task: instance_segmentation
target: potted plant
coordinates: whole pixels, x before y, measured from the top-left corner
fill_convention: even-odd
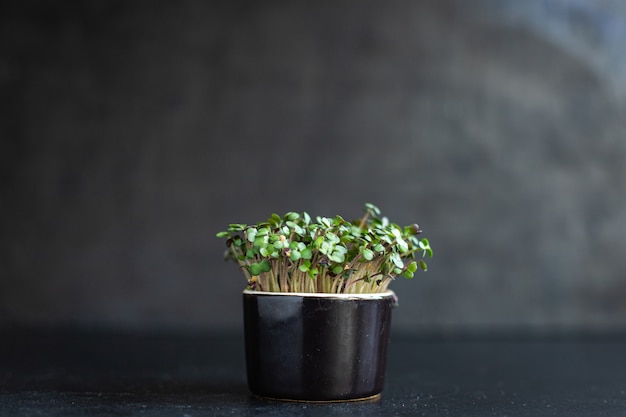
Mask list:
[[[247,286],[243,293],[245,346],[248,383],[251,393],[268,398],[301,401],[343,401],[377,398],[382,391],[392,308],[395,304],[395,294],[387,288],[397,275],[412,278],[418,269],[427,270],[423,257],[433,255],[428,239],[417,237],[422,232],[417,224],[401,227],[381,216],[378,207],[367,203],[363,217],[351,222],[344,220],[341,216],[312,218],[308,213],[287,212],[283,217],[273,213],[268,220],[253,225],[230,224],[228,230],[218,233],[218,237],[227,239],[226,259],[236,261],[247,280]]]

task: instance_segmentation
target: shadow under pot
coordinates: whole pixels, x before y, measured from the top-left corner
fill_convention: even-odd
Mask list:
[[[352,401],[378,398],[383,388],[392,309],[395,303],[392,291],[376,294],[275,293],[245,290],[243,296],[246,363],[249,390],[255,395],[278,400],[323,402],[328,401]]]

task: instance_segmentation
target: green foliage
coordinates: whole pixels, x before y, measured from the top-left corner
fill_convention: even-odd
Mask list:
[[[339,216],[331,218],[318,216],[314,219],[307,213],[288,212],[281,217],[274,213],[267,220],[254,225],[230,224],[228,230],[217,233],[217,238],[226,238],[228,249],[225,254],[225,259],[237,262],[248,281],[248,288],[263,291],[286,292],[357,293],[373,293],[385,291],[391,281],[398,275],[410,279],[418,269],[428,270],[423,257],[432,257],[433,252],[428,239],[416,237],[422,232],[417,224],[401,227],[382,217],[379,208],[367,202],[364,216],[350,223]]]

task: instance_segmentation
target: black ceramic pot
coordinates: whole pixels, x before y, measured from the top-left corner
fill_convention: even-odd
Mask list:
[[[249,390],[256,395],[268,398],[297,401],[345,401],[376,398],[380,395],[383,386],[392,310],[394,303],[393,293],[353,295],[286,293],[271,293],[245,290],[243,295],[246,359]]]

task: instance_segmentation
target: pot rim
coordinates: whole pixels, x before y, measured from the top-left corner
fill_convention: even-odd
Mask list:
[[[355,293],[315,293],[293,292],[273,292],[252,290],[244,289],[243,294],[259,296],[294,296],[314,298],[352,299],[368,299],[379,300],[387,298],[394,298],[395,294],[391,289],[384,292],[376,293],[365,293],[361,294]]]

